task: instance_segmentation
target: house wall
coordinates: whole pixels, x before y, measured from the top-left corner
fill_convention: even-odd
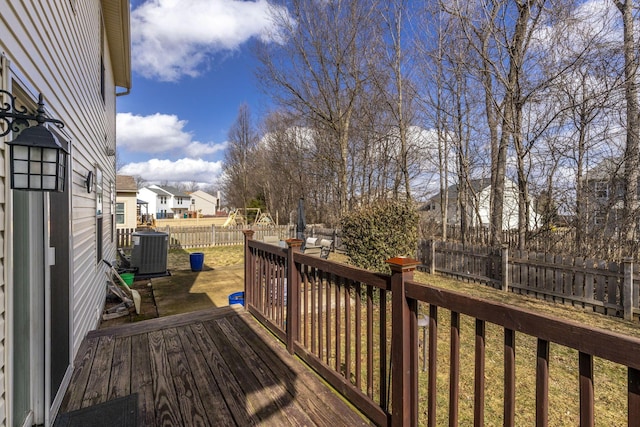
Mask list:
[[[179,217],[188,211],[190,206],[190,198],[185,196],[174,196],[170,196],[170,201],[171,211]]]
[[[116,203],[124,203],[125,210],[124,211],[124,224],[116,224],[116,229],[126,229],[135,228],[137,225],[137,198],[135,193],[131,194],[127,193],[121,193],[116,195]]]
[[[7,217],[6,212],[7,207],[6,202],[7,189],[8,185],[6,171],[8,171],[5,159],[7,152],[5,143],[0,143],[0,160],[2,167],[0,170],[0,348],[7,349],[5,332],[8,325],[5,323],[6,315],[6,293],[8,269],[6,267],[7,240],[5,234],[7,229],[6,222]],[[7,353],[3,350],[0,354],[0,387],[0,425],[6,425],[6,400],[7,396],[5,379],[7,378],[6,365],[6,359]],[[6,69],[4,57],[0,57],[0,89],[6,89],[8,86],[8,73]]]
[[[503,230],[510,230],[517,229],[519,220],[518,217],[519,204],[518,197],[518,187],[512,180],[505,179],[503,210]],[[469,214],[472,221],[472,227],[489,226],[491,215],[490,207],[491,187],[487,186],[478,192],[477,197],[477,213],[474,206],[469,206]],[[447,212],[448,224],[460,224],[460,213],[457,199],[449,199]],[[533,203],[531,203],[530,210],[529,225],[529,229],[533,230],[539,227],[539,215],[533,210]],[[427,212],[429,216],[439,221],[440,217],[440,204],[434,199],[430,208]]]
[[[217,198],[211,195],[200,190],[194,192],[190,195],[193,200],[195,200],[195,206],[192,208],[196,211],[200,211],[201,215],[215,215],[217,206]]]
[[[157,193],[146,188],[142,188],[138,190],[138,198],[148,203],[148,214],[156,216],[158,207]]]
[[[103,179],[103,229],[101,233],[104,259],[115,259],[115,241],[112,228],[115,198],[115,157],[107,155],[106,147],[115,147],[115,89],[106,37],[101,37],[99,30],[102,26],[100,0],[70,1],[42,1],[38,2],[0,1],[0,51],[8,60],[9,73],[3,72],[4,88],[10,90],[18,84],[35,100],[39,92],[43,93],[48,114],[63,121],[65,125],[62,133],[70,143],[70,171],[68,184],[71,192],[71,221],[70,252],[67,257],[71,270],[71,357],[75,356],[82,340],[88,331],[97,327],[105,299],[105,265],[97,259],[96,244],[98,239],[96,209],[97,192],[86,191],[85,180],[88,172],[101,168]],[[6,313],[5,284],[11,273],[5,265],[4,254],[11,241],[4,231],[11,216],[4,213],[5,201],[12,196],[4,172],[8,170],[5,158],[5,145],[0,143],[0,154],[3,158],[3,167],[0,171],[0,237],[1,241],[0,268],[3,272],[0,293],[0,319],[11,322]],[[6,385],[10,383],[4,368],[8,353],[4,341],[5,324],[1,326],[0,337],[0,426],[7,422],[7,397]],[[103,54],[105,71],[105,99],[101,93],[101,50]],[[8,73],[12,76],[13,83],[7,83]]]
[[[503,211],[503,230],[510,230],[517,229],[519,220],[518,215],[519,208],[518,191],[516,184],[509,180],[505,180]],[[490,208],[490,199],[491,187],[486,187],[479,193],[479,209],[482,225],[489,226],[491,215]],[[530,215],[529,230],[536,225],[536,215],[531,208]]]

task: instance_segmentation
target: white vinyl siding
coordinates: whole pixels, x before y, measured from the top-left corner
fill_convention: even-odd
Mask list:
[[[85,186],[86,172],[95,170],[96,164],[102,169],[105,183],[104,223],[102,239],[104,259],[115,259],[115,241],[110,237],[112,211],[110,183],[115,182],[115,157],[108,155],[107,147],[115,147],[115,88],[109,47],[96,29],[101,28],[102,3],[98,0],[89,0],[78,2],[43,0],[36,2],[0,1],[0,50],[10,60],[11,74],[18,76],[32,99],[37,99],[37,93],[42,92],[49,115],[63,121],[66,127],[61,131],[71,144],[70,173],[68,184],[71,191],[71,248],[68,257],[71,261],[71,276],[72,356],[76,355],[80,344],[88,331],[97,327],[105,299],[105,264],[96,262],[96,192],[88,193]],[[4,201],[8,191],[4,176],[0,176],[0,252],[0,267],[2,271],[0,287],[0,319],[4,320],[4,252],[4,229],[7,220],[4,216]],[[5,353],[3,325],[0,330],[0,425],[4,425],[6,400],[4,362]],[[100,52],[104,52],[105,80],[105,99],[103,100],[100,87],[101,66]],[[4,144],[0,144],[0,155],[4,164]]]
[[[6,201],[9,189],[9,181],[6,173],[9,169],[5,157],[7,153],[3,138],[0,138],[0,225],[0,349],[4,350],[7,349],[5,332],[7,325],[5,324],[6,312],[6,304],[5,306],[7,276],[8,272],[6,268],[5,248],[7,243],[5,235],[7,229],[6,224]],[[0,351],[0,425],[6,425],[6,392],[5,388],[6,380],[6,351]],[[5,58],[0,56],[0,89],[6,90],[8,85],[8,74],[5,65]]]
[[[198,190],[192,193],[191,192],[192,204],[193,206],[189,207],[189,209],[195,209],[193,210],[198,211],[203,215],[215,215],[217,206],[217,197],[204,192],[205,191]]]

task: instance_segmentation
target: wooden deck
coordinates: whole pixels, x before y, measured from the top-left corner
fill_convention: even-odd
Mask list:
[[[98,404],[135,393],[138,394],[137,426],[193,426],[305,425],[310,426],[369,425],[369,421],[363,418],[317,378],[306,366],[288,354],[283,344],[266,331],[254,318],[242,309],[223,307],[93,331],[83,341],[75,362],[75,371],[59,412],[63,413]]]

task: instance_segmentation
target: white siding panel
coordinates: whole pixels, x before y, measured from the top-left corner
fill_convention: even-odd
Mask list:
[[[6,338],[5,333],[7,325],[5,321],[6,317],[6,285],[7,273],[5,268],[6,260],[5,256],[6,252],[5,247],[7,243],[5,236],[6,224],[5,226],[6,217],[5,213],[6,209],[6,194],[8,191],[7,186],[5,161],[6,146],[0,137],[0,210],[2,213],[2,219],[0,222],[0,284],[0,425],[6,425],[6,418],[5,403],[7,399],[6,390]],[[6,66],[4,58],[0,58],[0,89],[6,90],[8,83]]]
[[[69,2],[56,0],[16,1],[0,1],[0,51],[5,53],[11,62],[11,69],[34,99],[39,91],[43,93],[48,114],[63,121],[65,125],[63,132],[71,144],[71,174],[69,183],[72,196],[72,244],[70,256],[72,263],[71,279],[73,348],[74,357],[85,334],[98,325],[98,312],[104,304],[106,266],[96,260],[96,241],[95,192],[87,194],[84,183],[88,171],[94,171],[97,165],[102,169],[105,184],[103,231],[103,253],[112,256],[116,251],[111,236],[111,212],[109,182],[115,182],[115,158],[106,154],[105,146],[115,146],[115,91],[108,49],[104,49],[105,69],[105,100],[100,93],[100,52],[101,4],[99,0],[76,1],[76,14],[72,10]],[[4,411],[6,397],[3,393],[0,397],[0,425],[5,424]],[[0,375],[4,375],[4,352],[0,361]],[[0,203],[4,203],[4,188],[0,188]],[[0,161],[0,175],[4,175],[4,162]],[[6,220],[2,205],[0,221]],[[4,337],[1,336],[0,346],[4,346]],[[3,235],[0,244],[5,245]],[[0,319],[5,315],[0,310]],[[3,266],[5,261],[0,257]]]

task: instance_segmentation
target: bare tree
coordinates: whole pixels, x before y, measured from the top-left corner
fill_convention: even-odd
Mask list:
[[[250,110],[247,104],[242,104],[239,108],[237,118],[230,128],[228,136],[228,146],[225,152],[223,172],[225,178],[223,187],[227,200],[232,206],[246,208],[249,200],[255,193],[252,194],[251,183],[255,176],[251,173],[253,165],[253,157],[258,140],[257,134],[251,118]]]
[[[144,188],[147,183],[147,182],[143,177],[139,175],[135,175],[134,178],[134,179],[136,183],[136,188],[139,189]]]
[[[383,73],[390,76],[389,83],[384,85],[384,80],[376,79],[377,89],[382,93],[392,125],[389,133],[398,141],[397,173],[393,188],[397,198],[399,187],[403,186],[404,198],[411,201],[411,181],[409,160],[410,154],[409,127],[411,123],[416,98],[414,89],[409,77],[412,60],[405,39],[409,29],[405,24],[410,14],[408,0],[391,0],[383,3],[380,12],[384,31],[381,35],[383,50],[372,59],[377,62]]]
[[[341,0],[326,2],[307,0],[291,0],[282,2],[288,9],[273,7],[272,18],[278,27],[278,36],[283,40],[282,44],[261,45],[257,53],[262,65],[258,75],[265,86],[280,104],[295,111],[321,133],[327,136],[325,141],[334,160],[336,175],[335,183],[337,212],[346,212],[348,191],[349,146],[354,110],[358,98],[362,93],[366,79],[366,60],[370,50],[369,46],[372,14],[377,2],[361,0]]]
[[[194,181],[191,181],[185,184],[185,190],[190,193],[193,192],[198,191],[200,188],[200,186],[198,182]]]
[[[613,0],[622,15],[624,38],[623,44],[624,58],[624,81],[626,108],[626,144],[624,158],[625,163],[624,170],[625,191],[624,196],[624,218],[622,234],[628,243],[636,239],[638,223],[637,217],[638,203],[638,179],[640,175],[640,157],[639,153],[640,127],[640,111],[637,84],[638,57],[634,31],[634,0]],[[638,246],[634,244],[632,248]]]

